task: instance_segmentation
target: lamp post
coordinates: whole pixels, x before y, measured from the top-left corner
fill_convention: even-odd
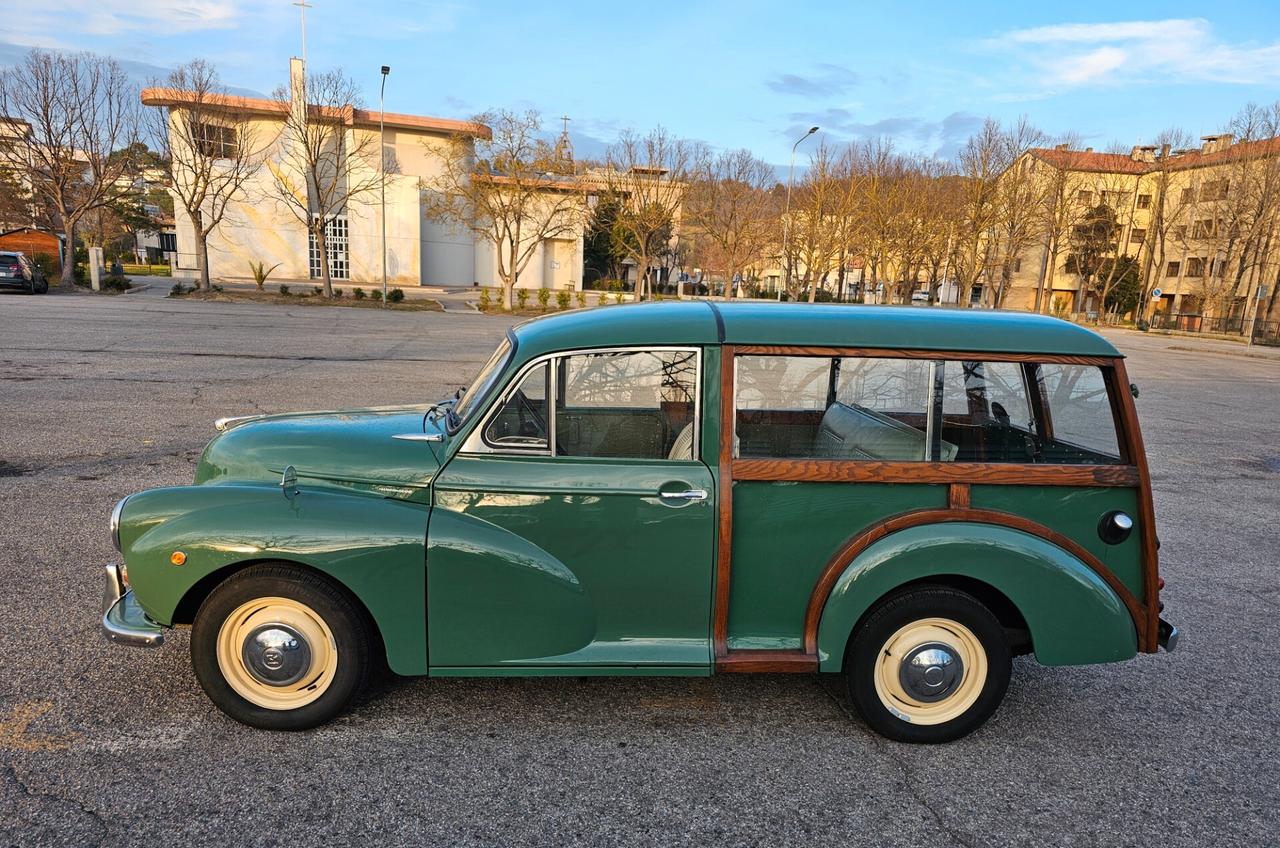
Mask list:
[[[386,239],[385,154],[385,83],[390,70],[390,66],[382,65],[381,70],[380,103],[380,184],[381,230],[382,286],[382,307],[385,308],[387,303],[387,254]]]
[[[789,253],[789,237],[790,225],[789,214],[793,181],[794,167],[797,146],[819,130],[819,126],[813,126],[799,139],[793,145],[790,160],[786,198],[786,207],[784,215],[784,226],[783,257],[785,265],[785,271],[784,288],[789,290],[791,279],[792,270]]]

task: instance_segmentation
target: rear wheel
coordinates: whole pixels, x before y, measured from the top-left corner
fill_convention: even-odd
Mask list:
[[[870,613],[849,644],[845,666],[850,698],[870,726],[888,738],[903,742],[936,743],[955,740],[977,729],[995,712],[1004,697],[1011,671],[1011,650],[1002,625],[980,601],[965,593],[945,587],[919,587],[887,599]]]
[[[364,687],[369,675],[373,641],[367,616],[339,587],[313,573],[285,565],[252,566],[221,583],[202,603],[193,623],[191,644],[193,668],[205,692],[223,712],[241,722],[264,729],[299,730],[321,725],[341,713]]]

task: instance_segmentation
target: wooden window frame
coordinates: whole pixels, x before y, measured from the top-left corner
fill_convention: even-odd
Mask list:
[[[1153,654],[1158,646],[1158,562],[1149,471],[1124,361],[1121,357],[908,349],[725,344],[721,346],[719,462],[719,519],[712,634],[717,672],[817,672],[817,631],[822,609],[840,575],[862,550],[890,533],[919,524],[970,521],[1007,526],[1044,538],[1074,555],[1103,579],[1124,603],[1134,622],[1139,651]],[[1100,367],[1108,392],[1121,458],[1120,465],[1070,465],[790,459],[735,459],[737,357],[748,355],[835,358],[902,358],[1024,363],[1024,379],[1037,363],[1073,364]],[[730,650],[728,646],[729,597],[732,578],[733,484],[737,481],[801,481],[948,484],[948,508],[911,511],[877,523],[850,538],[828,562],[813,589],[803,621],[803,648],[799,650]],[[1134,488],[1138,489],[1143,594],[1139,600],[1109,568],[1075,541],[1019,515],[970,507],[970,486],[974,484]],[[1032,404],[1047,412],[1047,404],[1032,391]],[[1052,429],[1048,414],[1043,421]]]

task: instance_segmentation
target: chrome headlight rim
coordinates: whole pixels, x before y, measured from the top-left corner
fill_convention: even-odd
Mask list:
[[[130,496],[126,496],[118,501],[112,510],[109,523],[111,540],[114,547],[117,552],[121,552],[120,526],[122,511]]]

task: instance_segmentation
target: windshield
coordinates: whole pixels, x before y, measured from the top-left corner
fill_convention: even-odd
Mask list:
[[[511,351],[510,340],[505,337],[456,403],[453,410],[458,426],[463,422],[485,396],[501,374]]]

